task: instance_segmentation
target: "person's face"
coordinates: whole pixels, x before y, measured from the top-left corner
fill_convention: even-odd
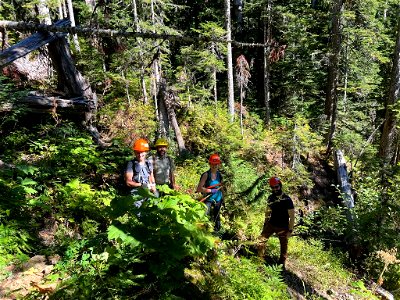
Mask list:
[[[147,152],[143,152],[135,151],[135,156],[138,161],[144,161],[146,157]]]
[[[270,186],[271,189],[273,194],[280,195],[282,191],[281,192],[281,188],[279,184],[278,185]]]
[[[219,168],[219,164],[210,164],[210,169],[213,170],[217,170]]]
[[[157,152],[160,156],[164,156],[166,153],[167,147],[165,146],[158,146],[157,148]]]

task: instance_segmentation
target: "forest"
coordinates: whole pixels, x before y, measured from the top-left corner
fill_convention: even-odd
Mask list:
[[[400,299],[400,101],[400,4],[398,0],[94,0],[0,0],[0,7],[0,260],[0,299]],[[133,146],[138,139],[147,140],[150,146],[149,157],[155,153],[155,141],[160,138],[168,139],[167,153],[174,160],[176,184],[174,189],[164,185],[157,186],[160,197],[142,188],[138,196],[130,195],[124,179],[126,165],[134,157]],[[287,261],[283,267],[278,261],[280,245],[275,235],[268,239],[265,256],[258,255],[270,188],[270,177],[280,177],[283,191],[293,199],[295,210],[294,230],[289,240]],[[209,156],[217,153],[221,160],[224,202],[220,210],[221,228],[215,231],[203,201],[204,196],[196,191],[201,175],[209,169]],[[146,199],[141,207],[134,206],[137,197]]]

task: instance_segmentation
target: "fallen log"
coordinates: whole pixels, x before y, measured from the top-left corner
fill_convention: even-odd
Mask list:
[[[67,33],[58,33],[42,32],[38,32],[10,47],[1,52],[0,53],[0,67],[3,67],[11,63],[15,60],[24,56],[33,51],[38,49],[43,46],[56,40],[59,38],[67,35]],[[62,20],[55,23],[56,26],[66,26],[70,25],[70,20]]]
[[[73,111],[79,114],[83,114],[92,110],[95,108],[95,103],[89,99],[82,97],[77,97],[69,99],[65,99],[58,97],[60,96],[45,95],[34,91],[29,93],[26,97],[21,99],[17,102],[13,103],[2,103],[0,107],[0,112],[4,112],[11,111],[16,108],[23,106],[31,112],[40,113],[50,112],[65,111]]]

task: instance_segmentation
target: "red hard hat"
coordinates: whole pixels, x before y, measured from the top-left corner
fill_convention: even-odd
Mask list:
[[[280,185],[282,184],[281,180],[277,177],[271,177],[269,180],[269,185],[272,186]]]
[[[149,145],[147,140],[143,139],[140,139],[136,140],[132,148],[135,151],[142,152],[149,151],[150,149]]]
[[[216,165],[221,163],[221,160],[219,155],[217,154],[212,154],[209,159],[209,163],[213,165]]]

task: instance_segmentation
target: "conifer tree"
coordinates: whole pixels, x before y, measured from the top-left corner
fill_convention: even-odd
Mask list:
[[[396,112],[396,105],[398,104],[398,100],[400,96],[400,9],[398,13],[399,18],[398,24],[396,45],[393,57],[393,64],[392,71],[390,88],[386,103],[385,121],[380,144],[379,156],[387,163],[391,162],[391,163],[395,164],[399,161],[400,153],[399,155],[398,134],[398,130],[397,126],[398,122],[398,112]]]

